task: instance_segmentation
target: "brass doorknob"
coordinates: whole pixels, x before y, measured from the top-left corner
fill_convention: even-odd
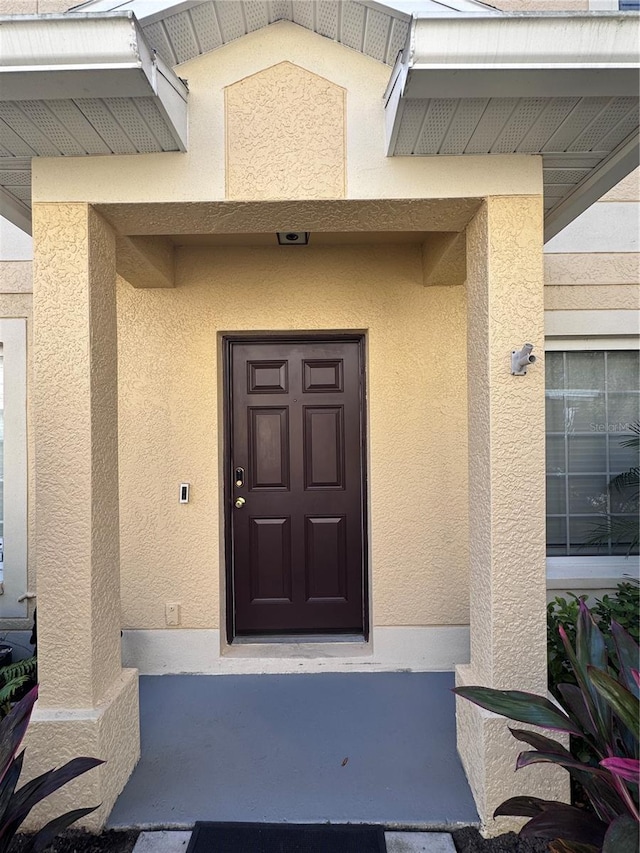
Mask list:
[[[245,505],[246,501],[243,497],[238,497],[235,501],[235,507],[237,508],[241,508]]]

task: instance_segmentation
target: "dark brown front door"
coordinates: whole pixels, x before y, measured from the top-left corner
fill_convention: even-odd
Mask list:
[[[230,604],[233,609],[232,634],[347,631],[362,632],[364,628],[363,398],[362,341],[353,340],[228,341],[230,444],[229,488],[226,493],[230,524]]]

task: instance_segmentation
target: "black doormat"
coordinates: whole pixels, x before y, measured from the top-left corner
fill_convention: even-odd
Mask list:
[[[186,853],[386,853],[383,827],[361,825],[306,825],[284,824],[232,823],[196,822]]]

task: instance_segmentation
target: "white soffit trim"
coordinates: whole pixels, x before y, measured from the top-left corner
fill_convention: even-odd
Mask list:
[[[398,59],[385,95],[388,154],[394,156],[525,154],[542,155],[545,199],[545,239],[553,236],[638,165],[638,70],[640,66],[637,13],[584,13],[576,15],[546,13],[490,16],[456,15],[419,18],[412,22],[408,50]]]
[[[33,156],[80,156],[100,154],[129,154],[187,150],[187,87],[149,47],[132,12],[96,15],[15,16],[0,18],[0,213],[25,230],[30,231],[31,172],[30,163]]]

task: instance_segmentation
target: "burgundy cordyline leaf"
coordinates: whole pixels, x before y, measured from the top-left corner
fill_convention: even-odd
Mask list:
[[[573,760],[571,753],[559,742],[533,731],[516,729],[509,727],[509,730],[515,739],[528,744],[538,751],[543,752],[556,754]]]
[[[616,621],[612,619],[611,624],[611,630],[620,666],[620,679],[626,688],[638,699],[640,699],[640,686],[634,676],[634,672],[638,665],[640,658],[640,649],[632,636]]]
[[[632,669],[631,672],[633,678],[636,684],[640,687],[640,671],[636,670],[637,669]]]
[[[7,813],[7,819],[22,822],[36,804],[75,778],[104,763],[98,759],[82,757],[71,760],[61,767],[50,771],[29,782],[17,791]]]
[[[33,707],[38,695],[38,687],[36,686],[12,708],[10,712],[0,723],[0,783],[8,771],[26,732]]]
[[[612,822],[607,831],[603,844],[602,853],[636,853],[640,848],[640,826],[638,821],[625,814],[620,816]]]
[[[538,726],[543,728],[571,733],[579,736],[583,735],[580,728],[566,715],[562,709],[545,698],[531,693],[520,691],[497,690],[479,686],[465,686],[452,689],[454,693],[471,701],[480,706],[510,719]]]
[[[557,839],[549,844],[549,849],[550,853],[601,853],[595,846],[587,844],[580,844],[576,842],[569,842],[562,839]]]
[[[612,757],[600,760],[600,765],[615,774],[628,781],[636,784],[640,784],[640,762],[638,759],[628,758]]]
[[[539,763],[552,763],[563,767],[569,771],[576,770],[582,773],[601,776],[606,778],[607,774],[604,770],[583,763],[569,755],[569,757],[562,756],[555,753],[548,753],[537,751],[528,751],[520,753],[517,760],[516,769],[520,769],[524,767]]]
[[[95,811],[99,806],[79,809],[69,812],[54,819],[47,824],[31,838],[30,843],[24,848],[23,853],[40,853],[45,850],[57,835],[73,823],[85,816]]]
[[[597,737],[597,733],[586,704],[584,695],[580,688],[576,685],[570,684],[558,684],[558,690],[571,716],[571,713],[584,730],[593,737]]]
[[[617,680],[601,670],[588,666],[588,674],[597,690],[621,723],[623,723],[636,738],[640,729],[640,711],[636,698]],[[612,738],[610,737],[608,745],[612,746]]]
[[[592,688],[588,681],[586,669],[581,665],[562,625],[558,629],[566,654],[583,697],[588,716],[591,724],[590,729],[597,733],[596,737],[604,742],[596,744],[598,750],[602,755],[606,754],[604,747],[606,740],[606,729],[600,716],[598,707],[595,702],[592,695]]]
[[[520,832],[521,837],[540,837],[550,840],[559,838],[584,844],[592,844],[601,847],[608,826],[585,810],[559,802],[553,808],[549,808],[530,819]]]
[[[557,801],[550,801],[531,796],[517,796],[508,799],[498,806],[493,815],[494,819],[499,816],[515,816],[532,817],[555,805]]]

